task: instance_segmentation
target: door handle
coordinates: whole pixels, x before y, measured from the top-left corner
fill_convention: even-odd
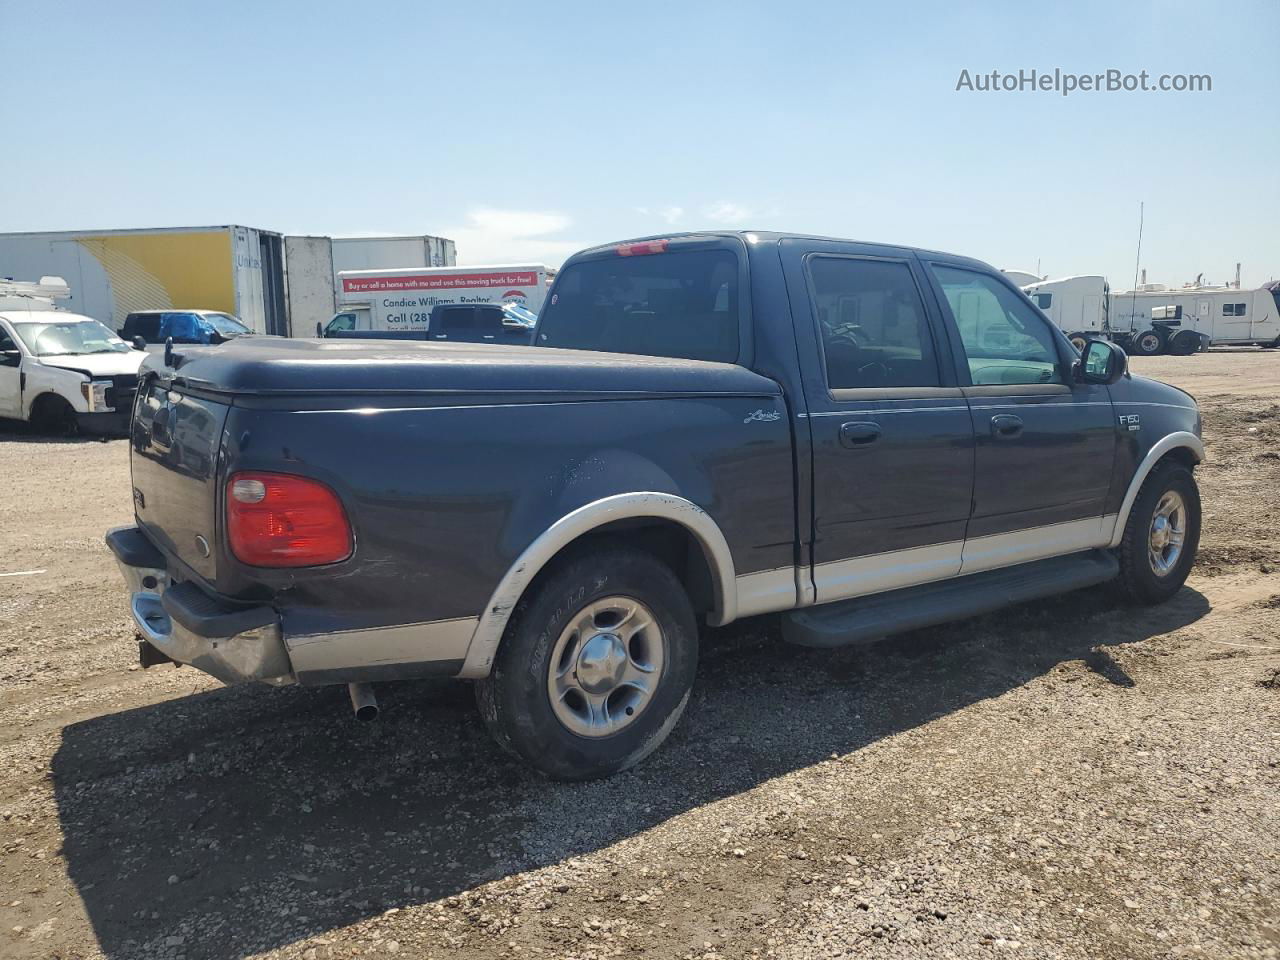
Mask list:
[[[842,446],[850,448],[865,446],[875,442],[881,435],[882,430],[879,424],[872,422],[845,422],[840,429],[840,442]]]
[[[993,416],[991,420],[991,433],[998,438],[1010,438],[1018,436],[1022,432],[1024,424],[1021,418],[1014,415],[1003,414]]]

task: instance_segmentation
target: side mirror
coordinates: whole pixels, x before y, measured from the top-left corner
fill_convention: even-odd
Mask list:
[[[22,353],[16,349],[0,351],[0,365],[16,367],[21,365]]]
[[[147,347],[147,342],[143,336],[135,336],[132,340],[132,345],[135,350],[145,351]]]
[[[1110,385],[1120,380],[1127,371],[1127,356],[1117,344],[1105,340],[1091,339],[1086,341],[1076,368],[1078,381]]]

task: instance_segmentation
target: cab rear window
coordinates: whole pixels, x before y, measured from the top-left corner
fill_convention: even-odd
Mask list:
[[[735,362],[739,354],[739,320],[740,302],[738,258],[730,251],[703,249],[648,255],[585,260],[569,265],[558,278],[553,293],[541,315],[537,338],[541,346],[727,362]]]

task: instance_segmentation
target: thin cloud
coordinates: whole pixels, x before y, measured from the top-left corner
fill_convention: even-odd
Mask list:
[[[557,266],[569,255],[587,245],[582,242],[556,237],[572,225],[572,219],[560,212],[501,209],[484,207],[468,211],[466,224],[442,230],[442,235],[456,241],[458,261],[461,265],[512,262],[537,262]]]
[[[753,211],[745,206],[736,203],[725,201],[721,201],[711,206],[704,211],[705,218],[715,223],[730,225],[742,225],[753,216]]]
[[[655,217],[662,220],[669,225],[674,225],[683,218],[685,212],[683,208],[677,205],[670,205],[655,209],[644,206],[635,207],[634,211],[642,217],[650,218]]]

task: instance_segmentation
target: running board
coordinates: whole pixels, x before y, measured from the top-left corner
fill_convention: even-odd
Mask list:
[[[1009,606],[1106,582],[1119,576],[1118,558],[1108,550],[1093,550],[940,581],[935,583],[803,608],[782,616],[782,637],[791,644],[816,647],[838,647],[874,641],[887,635],[966,618]]]

